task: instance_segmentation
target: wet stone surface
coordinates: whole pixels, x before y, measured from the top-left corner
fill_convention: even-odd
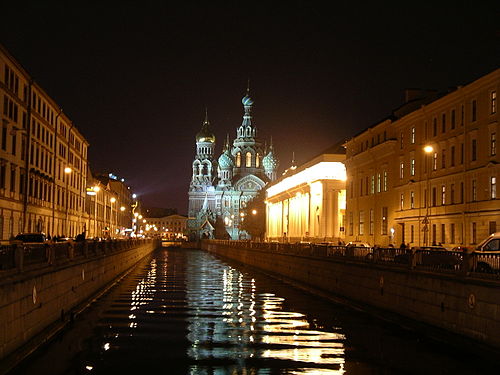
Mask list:
[[[151,257],[141,262],[135,269],[75,320],[65,331],[18,367],[14,373],[21,374],[312,374],[483,374],[496,365],[467,354],[466,350],[424,338],[416,332],[403,329],[306,293],[253,270],[225,262],[201,251],[158,249]]]

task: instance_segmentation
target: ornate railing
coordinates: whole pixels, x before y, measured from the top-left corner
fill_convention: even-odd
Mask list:
[[[393,248],[337,246],[328,244],[318,244],[265,242],[216,240],[209,240],[208,243],[212,243],[233,248],[241,248],[256,249],[275,253],[331,259],[360,262],[372,264],[382,264],[386,266],[446,273],[459,274],[485,278],[500,278],[500,254],[494,254],[468,253],[461,251],[406,249]]]
[[[58,243],[31,244],[27,243],[16,243],[0,246],[0,275],[2,271],[14,270],[21,271],[39,267],[55,265],[82,259],[91,258],[114,253],[134,248],[153,240],[125,239],[127,240],[117,240],[95,241],[90,240],[78,242],[70,241]]]

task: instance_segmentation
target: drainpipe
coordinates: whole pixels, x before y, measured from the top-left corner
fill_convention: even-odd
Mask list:
[[[29,197],[29,181],[30,173],[29,169],[30,165],[30,156],[31,136],[31,125],[32,121],[31,117],[32,107],[32,88],[34,81],[31,77],[28,84],[28,92],[27,115],[26,143],[25,156],[25,172],[26,170],[24,185],[23,210],[23,217],[22,232],[26,232],[26,227],[28,211]]]
[[[54,162],[52,172],[53,170],[52,192],[52,223],[51,228],[52,232],[52,236],[54,236],[55,213],[55,200],[56,180],[56,176],[57,152],[57,147],[58,125],[58,119],[62,113],[63,112],[62,108],[59,108],[59,112],[56,116],[55,121],[55,126],[54,143],[53,150],[54,156],[53,158]]]

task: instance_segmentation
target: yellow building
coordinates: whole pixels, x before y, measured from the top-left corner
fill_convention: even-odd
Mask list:
[[[266,188],[266,236],[269,241],[287,241],[291,242],[304,241],[318,242],[327,241],[338,241],[344,238],[345,184],[346,175],[344,163],[345,156],[343,147],[335,146],[299,167],[292,167],[280,178]]]
[[[44,232],[51,235],[75,235],[83,231],[85,222],[84,205],[87,174],[87,155],[88,143],[71,121],[57,105],[10,54],[4,47],[0,45],[0,240],[5,241],[21,232]]]
[[[148,225],[146,229],[149,234],[155,234],[163,238],[170,239],[180,239],[185,237],[187,233],[187,222],[188,218],[185,216],[175,214],[167,216],[158,218],[150,217],[146,218],[146,222]]]
[[[500,80],[500,69],[444,95],[416,90],[407,92],[407,103],[395,111],[391,117],[371,127],[346,142],[347,196],[347,240],[356,239],[383,246],[404,243],[414,247],[441,243],[448,248],[460,245],[473,245],[496,230],[500,217],[500,203],[497,197],[497,179],[499,175],[499,158],[496,141],[498,132],[498,96]]]

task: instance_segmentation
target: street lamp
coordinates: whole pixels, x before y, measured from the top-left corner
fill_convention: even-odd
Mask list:
[[[65,180],[65,197],[66,195],[65,204],[65,209],[66,213],[65,218],[64,232],[63,235],[66,236],[68,235],[67,231],[68,227],[68,212],[69,206],[68,208],[69,198],[69,193],[68,188],[69,176],[72,172],[72,170],[69,166],[64,168]]]
[[[113,207],[115,202],[116,204],[116,199],[115,197],[111,197],[110,200],[111,205],[110,207],[111,211],[110,216],[110,232],[116,232],[113,229],[113,225],[112,221],[113,217]],[[115,208],[115,217],[116,215],[116,206]]]
[[[94,193],[95,191],[94,202],[94,237],[98,237],[96,236],[97,234],[97,194],[100,190],[100,187],[98,186],[94,186],[93,189]]]
[[[430,172],[432,167],[431,162],[431,155],[435,149],[430,145],[426,145],[423,150],[426,154],[427,161],[426,162],[427,167],[426,176],[426,194],[425,198],[426,206],[426,214],[422,223],[424,225],[423,229],[424,233],[424,243],[427,247],[429,244],[429,231],[430,223],[429,216],[430,196],[431,198],[430,191]]]

